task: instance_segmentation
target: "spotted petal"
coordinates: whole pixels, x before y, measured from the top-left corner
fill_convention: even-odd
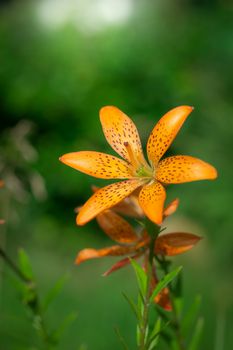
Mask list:
[[[172,256],[180,254],[185,252],[193,248],[195,244],[197,244],[201,238],[201,237],[190,233],[178,232],[174,233],[171,233],[162,235],[157,238],[155,246],[155,253],[168,256]]]
[[[129,196],[125,198],[120,202],[113,207],[112,210],[113,210],[117,213],[131,217],[136,218],[141,218],[145,215],[144,214],[139,204],[138,199],[138,195],[140,191],[140,189],[138,193],[138,189],[134,192]],[[100,188],[96,186],[92,186],[92,190],[94,193]]]
[[[166,197],[166,193],[164,188],[160,183],[156,182],[153,183],[148,185],[144,186],[141,191],[139,195],[139,202],[145,214],[150,220],[159,225],[162,223],[163,215],[164,202]]]
[[[108,179],[118,178],[119,179],[128,178],[132,178],[132,173],[128,165],[125,161],[111,155],[103,153],[91,151],[82,151],[78,152],[74,152],[66,154],[60,157],[60,161],[73,168],[94,177]]]
[[[109,237],[117,242],[122,243],[131,243],[136,242],[138,241],[138,237],[135,232],[132,226],[124,219],[113,211],[111,210],[106,210],[99,214],[96,219],[97,219],[99,225],[102,229]]]
[[[124,247],[116,245],[114,246],[108,247],[96,250],[97,249],[87,248],[80,251],[76,258],[75,263],[78,264],[90,259],[99,258],[106,256],[118,256],[125,255],[131,252],[132,251],[132,247]]]
[[[148,140],[147,147],[147,151],[148,159],[156,166],[159,161],[169,147],[179,131],[182,126],[188,115],[192,112],[193,108],[189,106],[180,106],[173,109],[168,112],[161,118],[152,131]]]
[[[103,131],[108,142],[113,149],[120,155],[130,163],[132,159],[127,151],[126,144],[129,145],[135,158],[140,161],[144,164],[145,162],[142,149],[140,138],[136,127],[132,120],[129,117],[116,107],[112,106],[105,106],[100,111],[100,120],[102,125]]]
[[[156,179],[165,184],[175,184],[208,179],[215,179],[217,176],[217,172],[215,168],[211,165],[199,159],[189,156],[182,156],[174,156],[166,158],[160,162],[158,167],[156,171]]]
[[[127,196],[135,190],[139,186],[143,185],[143,180],[137,179],[133,179],[131,180],[127,180],[120,182],[115,183],[100,189],[95,193],[92,196],[84,205],[81,209],[77,217],[76,221],[78,225],[83,225],[92,219],[96,216],[103,211],[112,207],[118,203]]]

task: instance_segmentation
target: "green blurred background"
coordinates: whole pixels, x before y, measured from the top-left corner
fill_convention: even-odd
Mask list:
[[[205,319],[205,327],[200,349],[211,350],[231,349],[233,342],[231,327],[233,320],[233,240],[232,229],[233,217],[230,210],[232,203],[232,186],[233,110],[232,98],[233,80],[233,5],[228,0],[155,0],[75,0],[5,1],[0,4],[0,85],[1,117],[0,176],[6,183],[0,197],[1,218],[5,218],[6,224],[0,227],[0,244],[16,260],[17,248],[24,247],[31,259],[42,297],[59,277],[67,273],[69,277],[62,292],[52,305],[46,317],[50,328],[54,327],[71,311],[77,312],[78,318],[65,333],[57,349],[119,349],[120,345],[113,329],[117,324],[131,347],[135,348],[135,321],[120,292],[124,291],[135,296],[135,280],[130,267],[105,278],[100,275],[114,262],[110,258],[87,262],[79,267],[73,266],[77,251],[85,247],[102,247],[110,243],[94,222],[79,228],[75,224],[74,208],[87,200],[91,193],[90,184],[103,185],[107,182],[88,177],[58,162],[59,156],[70,151],[89,150],[112,152],[104,138],[97,113],[103,105],[115,105],[131,116],[137,125],[144,145],[153,126],[166,111],[180,104],[192,104],[195,108],[168,153],[192,155],[212,163],[220,173],[216,182],[200,182],[169,187],[168,199],[179,197],[181,202],[178,212],[167,223],[168,230],[180,229],[203,235],[205,239],[191,252],[174,260],[176,264],[184,264],[184,291],[186,308],[190,305],[196,294],[203,295],[201,312]],[[12,282],[12,273],[1,263],[0,292],[0,350],[42,349]]]

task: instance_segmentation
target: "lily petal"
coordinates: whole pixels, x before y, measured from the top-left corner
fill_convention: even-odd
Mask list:
[[[163,213],[164,217],[166,217],[172,215],[177,209],[179,204],[179,200],[177,197],[176,199],[169,203],[169,205],[165,208]]]
[[[75,264],[79,264],[87,260],[96,258],[100,258],[106,256],[118,256],[125,255],[131,252],[132,251],[132,247],[124,247],[116,245],[114,246],[108,247],[100,249],[96,250],[98,249],[87,248],[80,251],[76,258],[75,263]]]
[[[141,218],[145,215],[144,214],[139,204],[138,197],[140,191],[139,189],[139,193],[137,189],[132,193],[132,194],[125,198],[113,207],[111,209],[117,213],[127,216],[135,218]],[[93,185],[92,187],[92,191],[95,193],[100,188],[98,187]]]
[[[92,219],[96,216],[103,211],[112,207],[118,203],[127,196],[135,190],[139,186],[143,185],[144,181],[140,179],[133,179],[131,180],[127,180],[120,182],[115,183],[100,189],[95,193],[89,199],[84,205],[81,209],[76,219],[77,225],[83,225]]]
[[[102,126],[106,139],[112,148],[120,155],[130,163],[132,159],[129,154],[126,145],[127,144],[129,145],[135,158],[143,164],[146,164],[143,154],[140,138],[136,127],[132,120],[129,117],[116,107],[112,106],[105,106],[100,111],[100,119]]]
[[[112,209],[116,212],[120,214],[121,214],[135,218],[143,218],[144,214],[139,204],[138,200],[138,196],[137,196],[133,194],[128,197],[124,199],[115,206]]]
[[[194,107],[186,106],[180,106],[173,109],[168,112],[161,118],[152,131],[148,140],[147,147],[147,151],[148,159],[156,166],[161,158],[169,147],[179,131],[187,117],[192,111]]]
[[[127,216],[135,218],[141,218],[145,215],[144,214],[139,204],[138,199],[138,193],[139,195],[140,190],[136,189],[132,194],[125,198],[120,202],[113,207],[111,209],[117,213]],[[93,185],[92,187],[92,191],[95,193],[100,188],[98,187]],[[138,192],[137,195],[136,192]]]
[[[158,293],[154,299],[154,302],[167,311],[171,311],[172,309],[171,303],[169,295],[169,289],[166,287],[162,289],[159,294]],[[155,267],[154,266],[151,282],[151,291],[153,291],[158,283],[159,283],[159,281],[156,275]]]
[[[143,254],[141,253],[135,255],[134,256],[128,257],[127,257],[117,262],[109,269],[104,273],[103,274],[102,276],[106,277],[107,276],[113,272],[118,270],[124,267],[130,263],[131,261],[131,259],[135,259],[141,256]]]
[[[174,156],[166,158],[160,162],[156,171],[156,179],[161,182],[165,184],[175,184],[195,181],[200,180],[215,179],[217,176],[217,172],[215,168],[211,165],[199,159],[189,156],[177,155],[179,156]]]
[[[126,162],[114,156],[103,153],[91,151],[81,151],[79,152],[74,152],[66,154],[60,157],[60,161],[69,166],[75,169],[94,177],[106,179],[112,179],[116,178],[120,179],[127,178],[132,178],[132,172]]]
[[[190,233],[178,232],[174,233],[164,234],[158,237],[155,244],[155,253],[168,256],[172,256],[180,254],[185,252],[193,248],[195,244],[197,244],[201,238],[201,237]]]
[[[106,234],[112,239],[119,243],[131,243],[136,242],[138,241],[138,237],[135,232],[132,226],[124,219],[113,211],[111,210],[105,210],[96,217],[97,221],[99,225]]]
[[[162,223],[164,202],[166,197],[166,193],[164,187],[158,182],[154,182],[154,183],[147,185],[143,186],[143,187],[139,195],[139,203],[141,206],[145,214],[150,220],[159,225]]]
[[[154,302],[160,306],[167,311],[171,311],[172,309],[172,305],[169,296],[169,290],[166,286],[154,299]]]

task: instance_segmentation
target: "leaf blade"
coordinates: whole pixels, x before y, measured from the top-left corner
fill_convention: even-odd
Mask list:
[[[153,301],[155,297],[159,294],[159,292],[167,286],[178,274],[182,269],[182,266],[180,266],[163,277],[156,286],[151,296],[150,301],[151,302]]]

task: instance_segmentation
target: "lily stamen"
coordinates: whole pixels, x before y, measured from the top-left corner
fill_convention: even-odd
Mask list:
[[[124,145],[127,151],[130,161],[130,163],[134,169],[140,168],[141,166],[139,162],[135,156],[135,155],[129,142],[124,142]]]

